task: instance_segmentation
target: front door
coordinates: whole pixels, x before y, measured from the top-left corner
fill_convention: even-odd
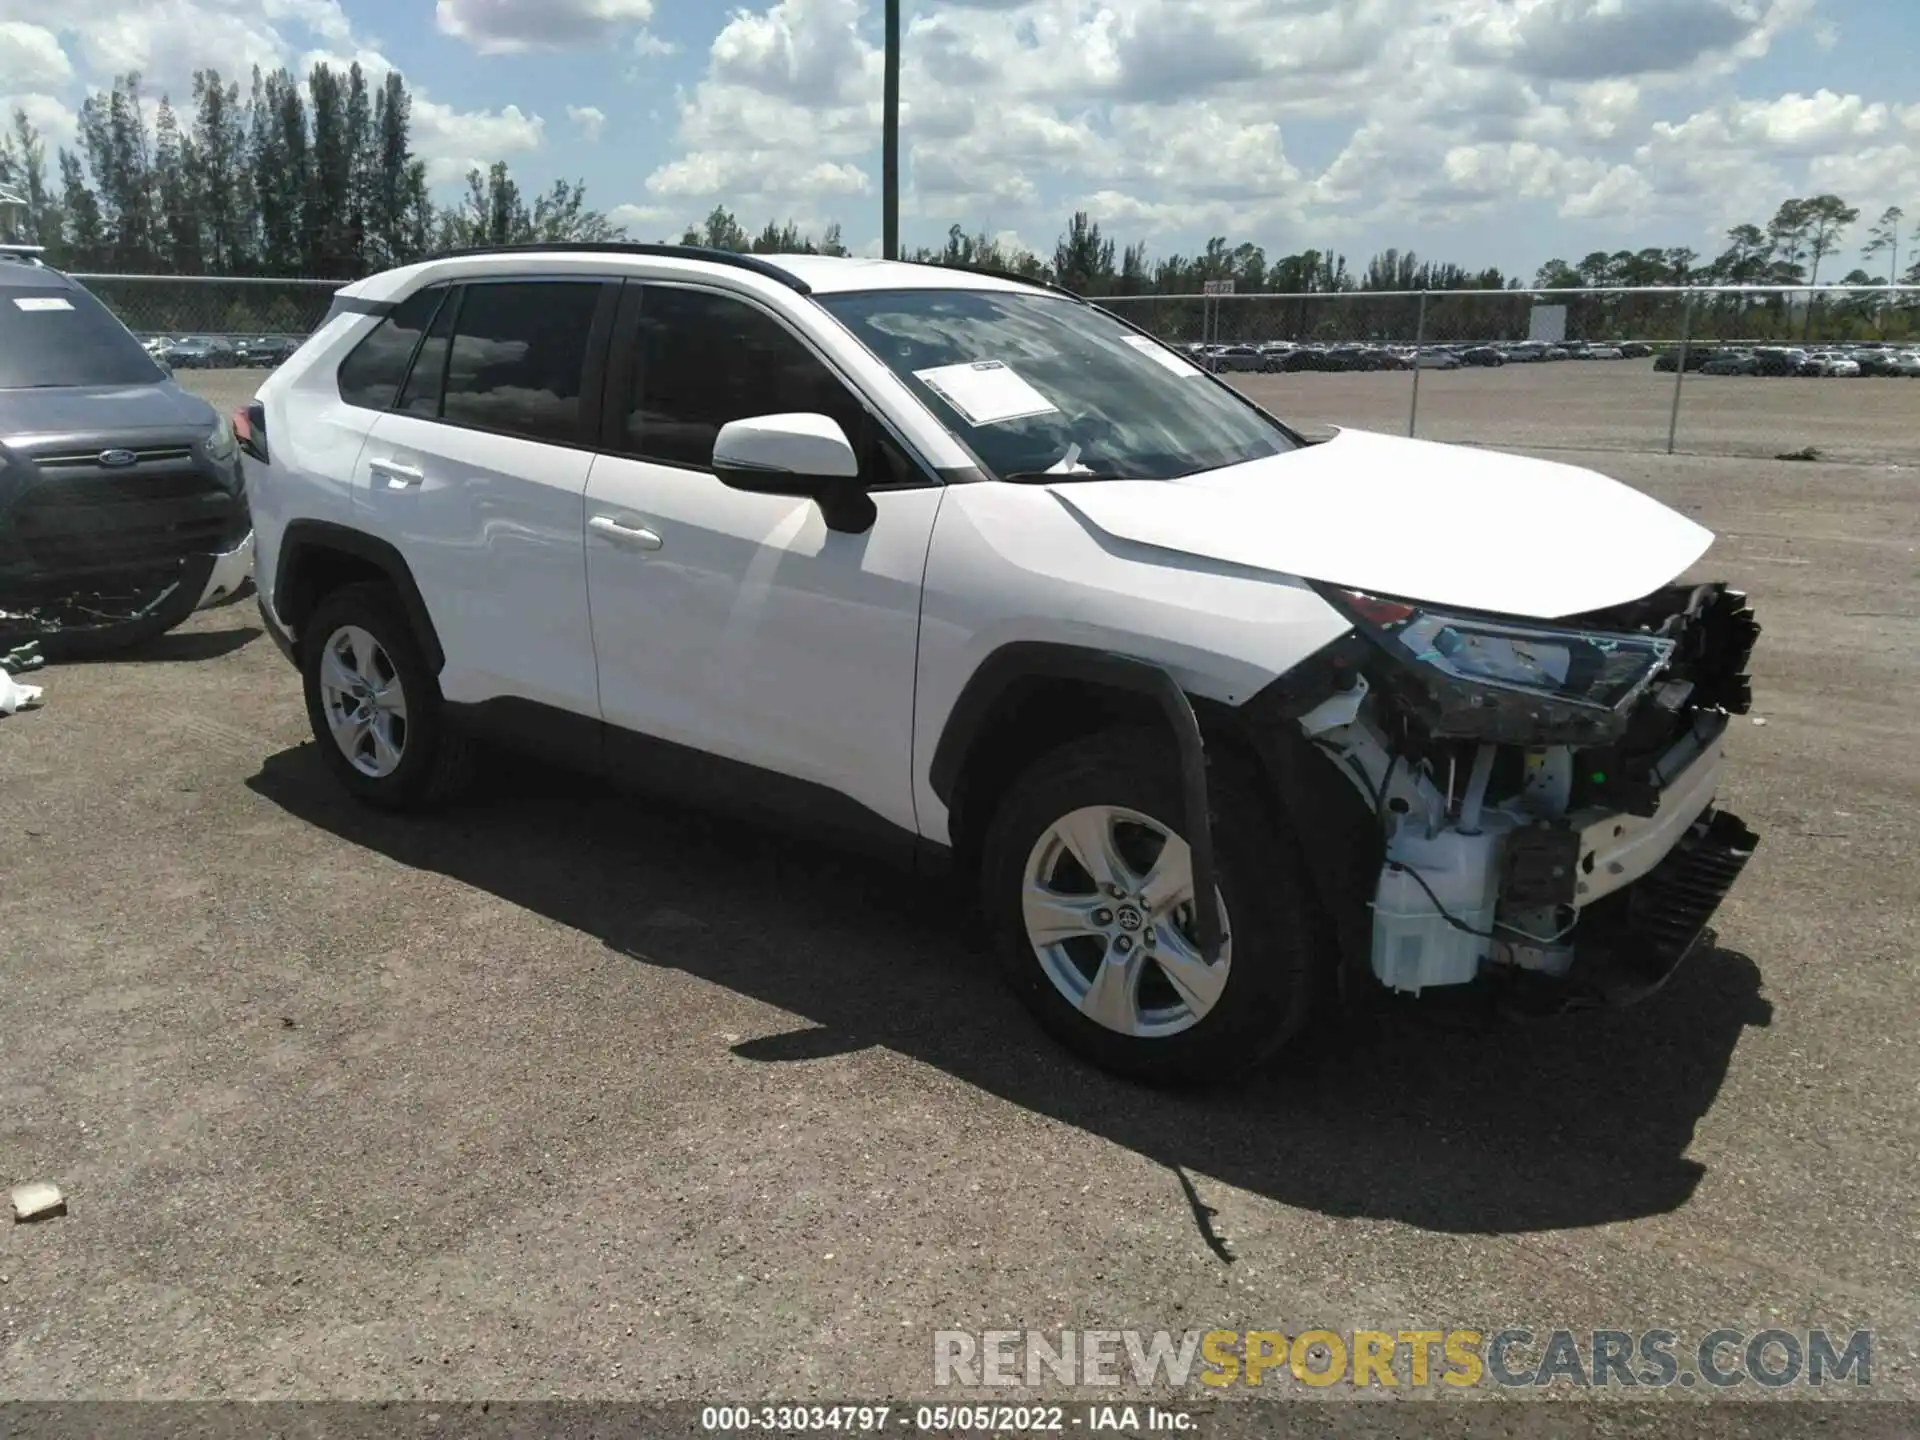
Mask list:
[[[586,568],[603,716],[619,729],[826,788],[897,827],[913,831],[912,720],[921,581],[941,491],[810,346],[781,320],[748,298],[694,285],[629,286],[610,364],[609,441],[594,461],[586,492]],[[839,421],[866,464],[879,518],[865,534],[833,533],[811,500],[743,493],[724,486],[710,470],[714,438],[728,420],[788,412],[824,413]]]

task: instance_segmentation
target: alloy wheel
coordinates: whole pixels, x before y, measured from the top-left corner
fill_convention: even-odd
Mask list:
[[[407,706],[405,692],[390,656],[369,631],[352,625],[339,627],[328,637],[322,655],[319,680],[323,708],[330,733],[348,762],[362,774],[378,780],[392,774],[403,760],[407,739]]]
[[[1115,1033],[1140,1038],[1164,1038],[1193,1027],[1213,1009],[1225,987],[1231,964],[1231,940],[1222,902],[1222,947],[1213,963],[1203,959],[1197,939],[1191,854],[1185,841],[1153,818],[1123,807],[1094,806],[1078,809],[1056,820],[1035,842],[1025,867],[1021,903],[1027,938],[1050,984],[1082,1014]]]

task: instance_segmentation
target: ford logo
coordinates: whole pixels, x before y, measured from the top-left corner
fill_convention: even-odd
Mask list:
[[[125,449],[109,449],[101,452],[97,458],[100,465],[107,468],[123,468],[135,464],[138,458],[133,451]]]

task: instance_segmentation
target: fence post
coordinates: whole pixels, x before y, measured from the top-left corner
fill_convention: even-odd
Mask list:
[[[1666,452],[1669,456],[1674,453],[1677,433],[1677,425],[1681,402],[1681,393],[1688,355],[1694,300],[1693,292],[1690,288],[1686,293],[1683,305],[1682,328],[1679,354],[1676,365]]]
[[[1420,362],[1424,331],[1424,319],[1428,295],[1426,290],[1421,290],[1418,300],[1414,349],[1412,383],[1407,434],[1409,438],[1414,438],[1416,434],[1421,367]]]

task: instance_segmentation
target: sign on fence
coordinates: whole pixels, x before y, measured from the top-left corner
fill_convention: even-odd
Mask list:
[[[1563,304],[1551,305],[1534,304],[1530,311],[1528,340],[1554,345],[1566,339],[1567,306]]]
[[[1213,280],[1204,282],[1203,292],[1206,297],[1212,297],[1226,295],[1233,295],[1235,291],[1235,282],[1231,280]]]

